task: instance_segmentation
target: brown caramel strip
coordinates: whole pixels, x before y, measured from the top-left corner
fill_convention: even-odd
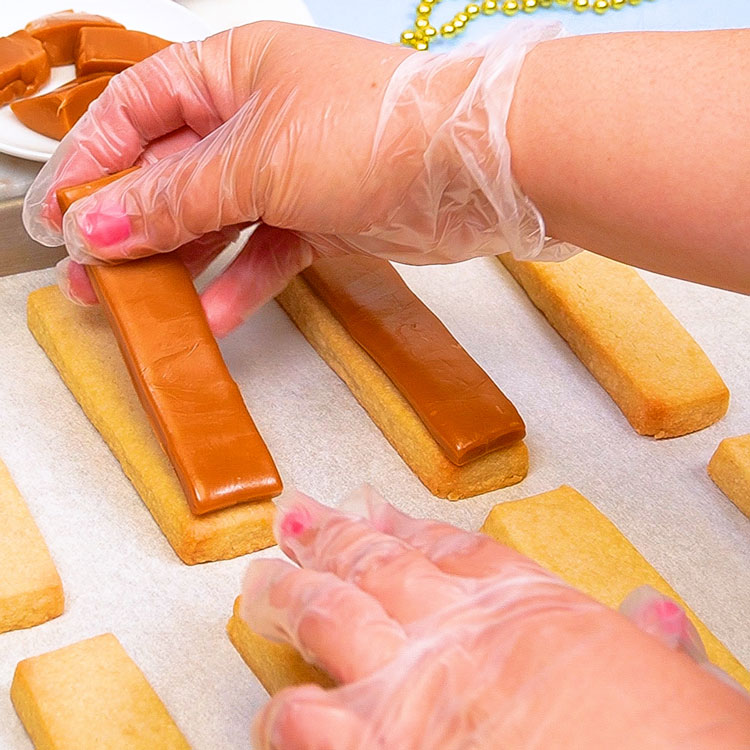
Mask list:
[[[452,463],[461,466],[496,450],[520,442],[525,434],[525,426],[516,409],[482,369],[457,342],[441,322],[411,291],[389,262],[367,257],[352,256],[345,258],[322,259],[303,272],[303,277],[350,335],[373,359],[390,379],[413,408]]]
[[[170,45],[171,42],[143,32],[111,27],[83,27],[79,33],[76,54],[76,74],[80,76],[93,73],[113,72],[117,73],[143,60]]]
[[[49,60],[42,44],[25,31],[21,30],[5,37],[0,37],[0,106],[21,97],[35,93],[48,79],[50,74]]]
[[[113,74],[92,74],[72,81],[48,93],[11,103],[11,109],[18,119],[27,127],[46,136],[60,141],[84,114],[93,100],[101,94],[111,79]]]
[[[229,373],[207,322],[197,293],[187,270],[175,255],[161,255],[113,266],[87,266],[88,273],[117,340],[135,387],[156,435],[174,467],[193,513],[201,514],[244,502],[274,497],[281,492],[282,484],[272,458],[244,404],[240,390]],[[58,190],[58,200],[63,213],[76,200],[119,177],[122,173],[79,187]]]
[[[75,50],[79,32],[83,27],[98,26],[124,28],[124,26],[104,16],[86,13],[80,13],[70,10],[64,10],[36,19],[25,26],[25,30],[43,44],[49,58],[50,65],[57,66],[75,63]]]

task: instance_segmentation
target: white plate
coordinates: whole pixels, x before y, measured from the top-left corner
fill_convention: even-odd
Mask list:
[[[16,3],[5,0],[0,18],[0,35],[6,35],[22,28],[33,19],[68,8],[107,16],[123,24],[128,28],[154,34],[173,41],[187,41],[204,37],[211,32],[206,24],[192,12],[169,0],[87,0],[71,3],[67,0],[28,0]],[[46,161],[53,153],[59,142],[28,129],[17,120],[9,107],[0,107],[0,152],[36,161]],[[50,82],[37,93],[50,91],[75,77],[74,65],[53,68]]]

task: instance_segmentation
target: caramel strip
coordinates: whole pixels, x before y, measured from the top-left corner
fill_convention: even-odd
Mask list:
[[[470,357],[439,320],[411,291],[389,262],[367,257],[352,257],[320,260],[303,272],[303,277],[350,335],[373,359],[393,382],[418,415],[452,463],[462,466],[498,449],[517,443],[525,437],[525,425],[515,408],[477,363]]]
[[[34,93],[48,80],[50,73],[50,64],[46,53],[42,44],[22,29],[6,37],[0,37],[0,106],[21,97],[27,96]]]
[[[61,140],[84,114],[93,100],[101,94],[111,79],[111,74],[92,74],[72,81],[48,93],[18,101],[11,104],[12,111],[25,126],[50,138]]]
[[[241,393],[228,371],[206,320],[200,301],[188,272],[175,255],[162,255],[113,266],[88,266],[89,276],[110,323],[138,394],[156,435],[174,467],[193,514],[203,514],[240,503],[274,497],[281,492],[282,484],[272,458],[244,404]],[[82,187],[65,188],[57,192],[62,212],[78,199],[120,176],[110,176]]]
[[[83,27],[98,26],[124,28],[124,26],[104,16],[86,13],[79,13],[68,9],[39,18],[26,25],[25,30],[43,44],[51,65],[56,66],[71,64],[75,62],[75,49],[79,32]]]
[[[108,72],[117,73],[169,46],[171,42],[143,32],[109,27],[83,27],[79,33],[76,54],[76,74],[80,76],[88,74]]]

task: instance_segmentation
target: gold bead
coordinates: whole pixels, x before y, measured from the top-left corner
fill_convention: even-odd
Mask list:
[[[465,9],[465,14],[471,19],[476,18],[480,13],[480,6],[475,3],[468,3]]]
[[[415,28],[422,31],[430,25],[429,19],[422,17],[416,19],[415,24]]]
[[[539,4],[538,0],[522,0],[522,7],[523,11],[527,13],[531,13],[535,12],[538,8]]]
[[[562,7],[566,7],[570,5],[571,1],[572,0],[555,0],[555,4],[558,6]]]
[[[625,5],[626,4],[626,0],[611,0],[611,5],[614,10],[618,10],[622,9]]]
[[[572,0],[573,7],[575,11],[579,12],[583,12],[589,9],[589,0]]]
[[[461,19],[457,17],[453,19],[452,23],[456,33],[460,33],[464,31],[466,27],[466,23]]]
[[[430,25],[423,29],[423,35],[428,41],[436,37],[438,32],[436,28]]]
[[[455,16],[454,21],[454,25],[456,20],[460,20],[461,21],[465,24],[469,22],[470,18],[468,14],[464,12],[460,12]]]
[[[482,4],[482,12],[487,15],[493,15],[498,9],[498,4],[497,0],[484,0]]]
[[[642,0],[628,0],[629,4],[633,6],[635,6],[640,5],[641,1]]]
[[[412,45],[415,40],[415,33],[413,29],[402,31],[400,39],[401,43],[407,45]]]
[[[429,16],[433,10],[432,5],[424,2],[420,2],[416,9],[417,16]]]
[[[456,30],[454,24],[450,23],[446,23],[441,26],[440,31],[441,35],[446,38],[451,38],[455,36]]]
[[[504,0],[503,4],[501,9],[504,14],[508,16],[513,16],[521,9],[517,0]]]
[[[429,48],[429,44],[428,42],[424,40],[419,40],[421,41],[416,42],[414,46],[414,48],[418,51],[427,51]]]
[[[594,12],[601,15],[610,9],[610,5],[609,0],[594,0],[593,7]]]
[[[542,7],[551,7],[552,3],[552,0],[539,0],[539,5]]]

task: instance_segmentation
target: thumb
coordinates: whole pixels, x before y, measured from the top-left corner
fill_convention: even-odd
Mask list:
[[[207,136],[189,147],[165,157],[101,188],[90,196],[76,202],[66,213],[63,220],[63,235],[70,256],[79,263],[90,263],[96,260],[113,261],[137,258],[173,250],[199,237],[227,226],[256,221],[258,217],[246,154],[242,154],[252,128],[238,119],[247,113],[245,107]]]
[[[202,303],[211,328],[217,337],[225,336],[270,299],[282,290],[292,278],[311,264],[316,258],[317,252],[309,243],[292,232],[261,224],[251,236],[240,254],[224,272],[208,286],[202,295]]]

